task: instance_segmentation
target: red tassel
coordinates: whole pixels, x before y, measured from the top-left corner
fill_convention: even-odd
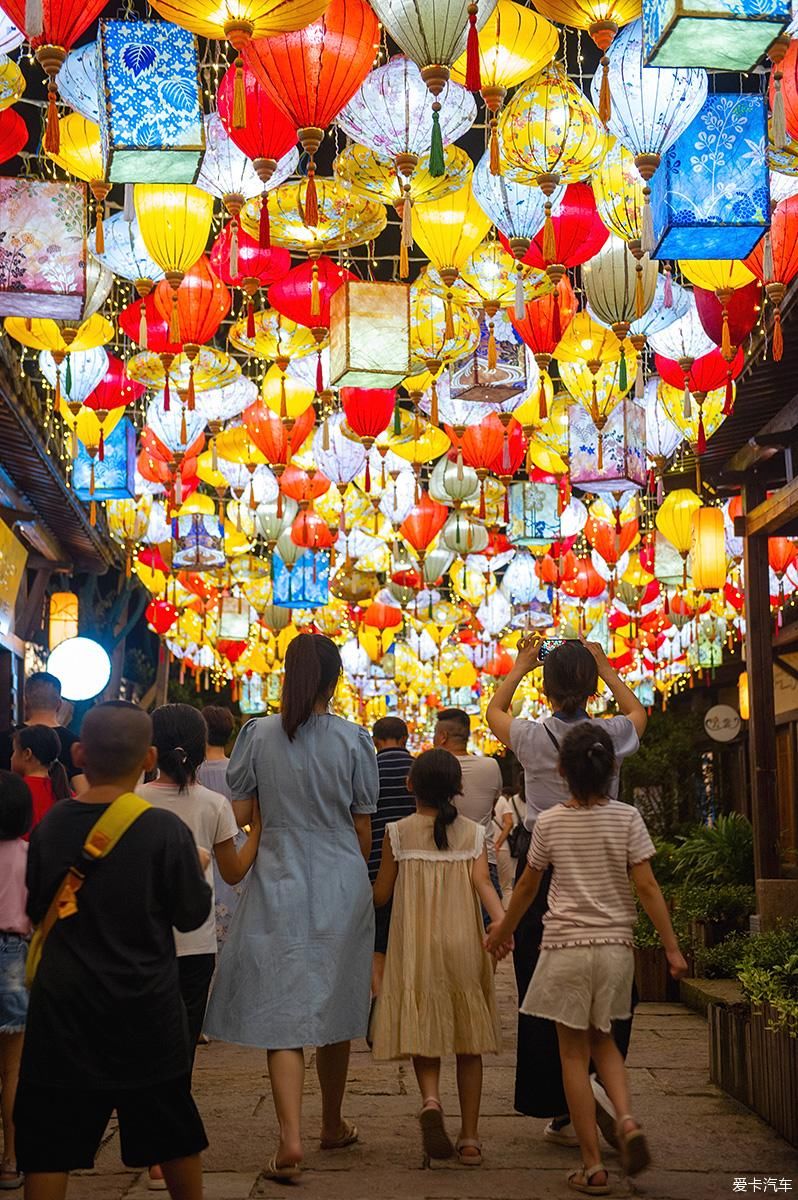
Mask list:
[[[699,418],[697,444],[697,452],[699,456],[704,454],[706,450],[706,437],[703,416],[703,411],[701,410]]]
[[[254,302],[250,296],[247,306],[247,318],[246,335],[248,339],[254,339],[256,335],[254,313]]]
[[[101,425],[98,446],[98,459],[100,462],[104,462],[105,452],[104,431]]]
[[[194,364],[192,363],[189,369],[189,378],[187,392],[187,407],[189,412],[195,412],[195,395],[194,372]]]
[[[317,353],[316,376],[316,390],[317,394],[323,393],[324,388],[322,358],[321,350],[319,349]]]
[[[170,386],[169,373],[168,369],[165,373],[164,387],[163,392],[163,402],[164,412],[166,413],[170,411]]]
[[[485,484],[484,479],[481,484],[480,493],[479,518],[483,522],[486,518]]]
[[[540,422],[547,420],[548,415],[545,384],[545,376],[541,373],[538,406],[538,414]]]
[[[364,488],[368,494],[371,490],[371,484],[370,461],[367,454],[365,470]]]
[[[555,346],[559,343],[562,337],[559,287],[557,287],[554,294],[552,321],[552,334]]]
[[[783,353],[783,337],[780,308],[776,308],[774,314],[774,319],[772,343],[773,357],[776,362],[781,361]]]
[[[51,79],[48,85],[48,96],[47,115],[44,142],[44,149],[48,154],[56,155],[60,153],[60,132],[56,102],[57,88],[55,82]]]
[[[306,227],[314,227],[318,225],[319,216],[318,211],[318,200],[315,179],[315,163],[312,156],[308,165],[304,212],[304,223]]]
[[[473,3],[468,6],[468,18],[469,24],[466,51],[466,73],[465,86],[470,91],[478,93],[481,89],[479,42],[477,28],[477,4]]]
[[[509,498],[509,487],[505,487],[503,519],[505,525],[509,525],[510,521]]]
[[[725,399],[723,413],[726,417],[733,412],[734,394],[731,373],[727,373]]]
[[[259,224],[259,243],[261,249],[270,248],[270,221],[268,203],[268,194],[265,190],[261,196],[261,202]]]

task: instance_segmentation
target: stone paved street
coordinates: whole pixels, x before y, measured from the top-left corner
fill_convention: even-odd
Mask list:
[[[542,1143],[543,1122],[524,1118],[512,1112],[514,1004],[512,971],[503,963],[499,976],[506,1049],[498,1059],[487,1060],[482,1129],[486,1158],[482,1170],[446,1165],[423,1171],[414,1114],[418,1102],[410,1065],[375,1064],[363,1043],[353,1053],[347,1114],[360,1125],[362,1144],[342,1152],[322,1154],[309,1139],[306,1149],[306,1171],[300,1185],[289,1187],[264,1181],[259,1170],[269,1157],[276,1137],[264,1053],[220,1044],[199,1048],[195,1078],[196,1093],[212,1145],[205,1156],[207,1200],[265,1200],[294,1192],[299,1200],[449,1200],[485,1197],[496,1200],[557,1200],[574,1194],[565,1185],[566,1170],[578,1164],[577,1153]],[[733,1195],[734,1177],[790,1179],[798,1197],[798,1154],[770,1128],[707,1082],[707,1030],[704,1019],[677,1005],[642,1005],[638,1011],[629,1061],[637,1114],[646,1125],[656,1166],[640,1178],[633,1189],[620,1178],[617,1160],[611,1150],[605,1155],[618,1195],[638,1194],[652,1200],[722,1200]],[[145,1200],[147,1179],[121,1166],[117,1135],[111,1128],[95,1172],[74,1177],[70,1191],[71,1200]],[[309,1132],[318,1128],[319,1096],[314,1072],[308,1072],[306,1123]],[[452,1132],[456,1132],[454,1079],[451,1068],[446,1071],[445,1102]]]

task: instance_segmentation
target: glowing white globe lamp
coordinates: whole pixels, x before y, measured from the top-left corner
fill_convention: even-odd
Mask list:
[[[49,656],[46,669],[59,679],[63,698],[73,702],[89,700],[101,693],[108,683],[111,673],[111,660],[104,648],[91,638],[78,636],[67,639],[56,646]]]

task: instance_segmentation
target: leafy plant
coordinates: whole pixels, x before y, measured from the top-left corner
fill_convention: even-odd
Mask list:
[[[678,895],[678,909],[685,920],[702,920],[719,922],[739,920],[748,916],[756,910],[756,896],[753,888],[745,885],[722,885],[703,887],[685,886],[680,889]]]
[[[713,825],[697,827],[683,839],[677,853],[677,873],[684,882],[700,885],[754,885],[753,838],[751,823],[738,812],[719,816]]]
[[[779,925],[775,930],[750,937],[737,973],[746,996],[754,1006],[768,1004],[775,1019],[775,1028],[785,1028],[793,1035],[798,1034],[798,920]]]
[[[735,979],[743,961],[750,938],[748,934],[741,931],[732,933],[718,945],[710,948],[697,947],[695,951],[695,972],[697,977],[708,979]]]
[[[701,758],[707,744],[700,717],[691,711],[681,712],[669,708],[667,714],[655,709],[652,713],[644,736],[636,753],[625,760],[621,774],[621,798],[639,808],[652,835],[656,838],[672,839],[675,833],[699,819],[702,813],[701,782]]]

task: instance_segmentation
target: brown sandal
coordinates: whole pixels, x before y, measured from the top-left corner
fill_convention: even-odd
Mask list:
[[[333,1139],[320,1140],[320,1149],[324,1151],[331,1151],[345,1148],[354,1144],[359,1140],[359,1135],[357,1126],[353,1123],[342,1121],[343,1132],[339,1138]]]
[[[482,1143],[475,1139],[459,1138],[456,1143],[456,1150],[460,1164],[469,1167],[477,1167],[481,1166],[483,1161],[482,1150]],[[466,1154],[466,1150],[476,1151],[476,1153]]]
[[[617,1131],[619,1143],[619,1151],[624,1171],[627,1176],[633,1176],[639,1173],[649,1166],[651,1158],[646,1139],[642,1129],[631,1115],[627,1115],[617,1118]],[[635,1128],[627,1130],[623,1127],[630,1121],[635,1123]]]
[[[442,1107],[438,1101],[430,1099],[425,1101],[419,1116],[424,1154],[427,1159],[431,1160],[435,1159],[440,1160],[450,1159],[454,1154],[454,1146],[445,1128],[444,1117]]]

